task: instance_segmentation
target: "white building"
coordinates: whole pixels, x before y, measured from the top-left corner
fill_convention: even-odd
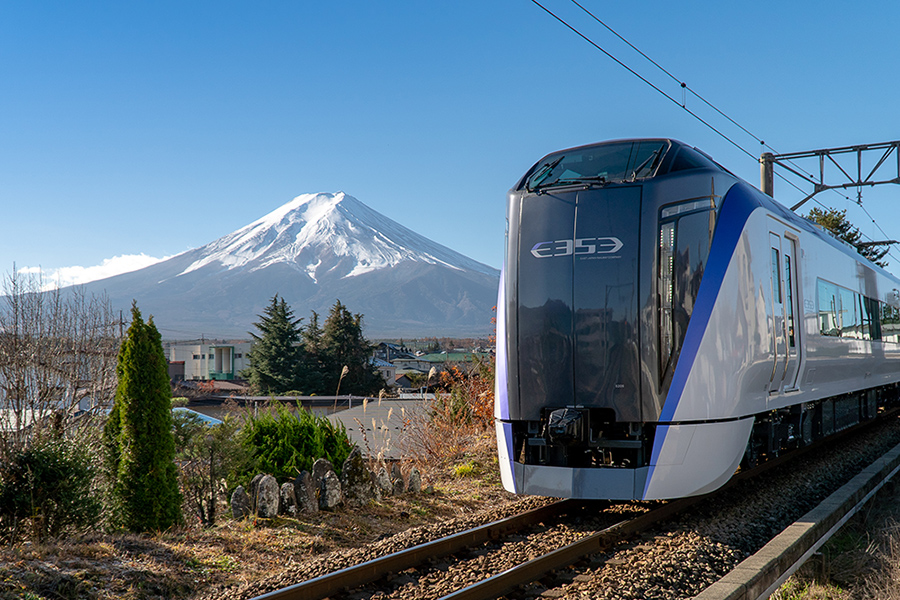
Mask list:
[[[241,372],[249,366],[249,354],[252,342],[246,341],[229,342],[209,341],[191,341],[187,342],[168,342],[164,345],[169,363],[184,364],[183,379],[188,380],[232,380],[238,377]]]

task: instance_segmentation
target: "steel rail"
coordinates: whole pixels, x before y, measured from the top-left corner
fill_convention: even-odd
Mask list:
[[[344,590],[354,588],[379,579],[387,575],[417,566],[430,559],[445,556],[469,547],[482,544],[566,513],[570,510],[584,505],[584,501],[572,500],[562,500],[551,504],[487,524],[394,553],[258,596],[252,600],[321,600]]]
[[[440,598],[439,600],[490,600],[509,592],[518,587],[538,580],[548,573],[567,567],[590,555],[604,551],[614,545],[646,530],[662,521],[727,490],[740,482],[781,466],[819,448],[824,445],[846,437],[897,413],[899,409],[895,408],[887,411],[877,419],[857,424],[811,444],[768,460],[749,470],[740,472],[715,492],[701,496],[679,499],[630,520],[622,522],[544,555],[511,568],[499,574]]]
[[[619,542],[634,536],[679,513],[707,499],[707,495],[676,500],[629,520],[621,522],[556,550],[518,565],[482,581],[440,598],[440,600],[492,600],[522,585],[536,581],[548,573],[574,564],[586,556],[604,551]]]
[[[573,564],[586,556],[599,552],[736,485],[747,478],[754,477],[858,431],[900,412],[900,408],[892,408],[879,415],[876,419],[857,424],[813,443],[764,462],[751,469],[737,473],[723,486],[711,494],[675,500],[628,521],[624,521],[543,556],[538,557],[478,583],[443,597],[441,600],[471,600],[477,598],[493,598],[518,586],[535,581],[547,573]],[[549,505],[442,538],[363,563],[257,596],[250,600],[322,600],[342,591],[362,586],[394,573],[417,566],[433,558],[438,558],[495,539],[568,512],[590,501],[569,499],[559,501]]]
[[[747,558],[730,572],[696,596],[694,600],[761,600],[769,597],[812,555],[855,514],[861,510],[875,495],[878,491],[900,471],[900,444],[884,455],[802,517],[786,528],[755,554]]]

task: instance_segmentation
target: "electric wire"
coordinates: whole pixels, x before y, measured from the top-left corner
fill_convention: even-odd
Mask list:
[[[576,0],[570,0],[577,6],[623,42],[634,50],[668,76],[686,90],[720,115],[736,126],[763,146],[777,154],[777,151],[760,138],[747,129],[713,104],[650,57],[621,35],[593,13]]]
[[[677,100],[634,70],[559,16],[536,0],[530,0],[535,4],[577,35],[593,46],[615,62],[668,99],[680,107],[721,137],[746,154],[754,160],[758,160],[756,156],[701,117],[680,103]]]
[[[760,160],[752,153],[687,107],[685,102],[680,103],[676,99],[609,52],[561,17],[536,0],[531,1],[559,22],[623,68],[684,110],[711,130],[756,161]],[[664,73],[679,85],[721,116],[775,154],[779,154],[776,150],[698,93],[633,44],[576,0],[570,0],[578,7],[620,40]],[[804,195],[806,191],[778,171],[773,171],[774,175]],[[862,205],[861,201],[856,202],[886,238],[888,236]],[[804,173],[812,180],[814,176],[793,161],[788,160],[797,170]],[[825,211],[835,209],[824,204],[817,198],[810,199]],[[849,201],[850,197],[836,189],[831,189],[835,193]],[[894,258],[889,246],[887,255]]]
[[[629,72],[688,113],[711,130],[740,150],[756,162],[760,162],[758,157],[704,119],[673,97],[613,55],[565,20],[542,4],[537,0],[530,0],[536,5],[584,40]],[[774,150],[759,138],[700,96],[677,78],[609,27],[589,11],[573,0],[572,1],[612,32],[623,41],[681,85],[739,128],[768,148]],[[805,193],[804,190],[780,173],[775,171],[775,175],[801,193]]]
[[[727,120],[758,142],[762,146],[770,150],[775,154],[780,154],[777,150],[750,131],[693,89],[685,82],[681,80],[645,53],[576,0],[570,0],[578,7],[619,39],[668,76],[674,81],[680,85],[682,89],[687,91]],[[798,170],[803,171],[812,179],[813,175],[805,170],[794,162],[789,160],[787,162],[795,166]],[[685,108],[684,102],[681,106]]]

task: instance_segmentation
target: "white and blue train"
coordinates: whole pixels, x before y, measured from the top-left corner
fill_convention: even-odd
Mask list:
[[[880,406],[897,398],[900,379],[900,281],[812,222],[789,211],[694,148],[667,138],[607,142],[555,152],[537,162],[509,193],[506,249],[498,305],[495,418],[502,479],[506,489],[519,493],[575,498],[664,499],[708,493],[723,485],[743,463],[747,467],[875,416]]]

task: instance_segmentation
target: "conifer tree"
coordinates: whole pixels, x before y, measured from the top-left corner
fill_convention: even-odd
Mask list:
[[[374,348],[362,335],[362,314],[352,314],[338,299],[331,309],[322,329],[321,342],[321,351],[323,358],[325,384],[327,390],[336,390],[339,383],[342,393],[365,395],[376,393],[385,385],[384,379],[371,362],[372,353]],[[341,379],[342,370],[346,365],[348,373]]]
[[[305,358],[306,389],[311,393],[327,394],[324,375],[326,370],[324,362],[322,339],[323,332],[319,324],[319,314],[312,310],[307,326],[303,328],[302,335]]]
[[[860,254],[882,268],[887,266],[887,261],[882,259],[888,254],[888,248],[882,248],[863,242],[862,235],[858,229],[846,218],[846,209],[839,211],[832,208],[825,210],[818,208],[813,208],[807,217],[833,233],[838,237],[856,248]]]
[[[293,390],[309,392],[303,389],[306,383],[305,353],[300,344],[302,318],[294,318],[292,310],[284,299],[276,294],[264,311],[264,315],[259,315],[260,321],[254,324],[261,334],[251,334],[255,341],[249,355],[251,365],[243,373],[257,393],[270,394],[278,394]]]
[[[118,385],[112,410],[104,429],[103,443],[105,447],[108,472],[112,478],[111,495],[114,521],[131,531],[139,532],[164,530],[181,522],[181,496],[178,489],[171,411],[171,391],[161,337],[151,318],[145,323],[135,302],[132,308],[132,322],[119,350],[117,367]]]

